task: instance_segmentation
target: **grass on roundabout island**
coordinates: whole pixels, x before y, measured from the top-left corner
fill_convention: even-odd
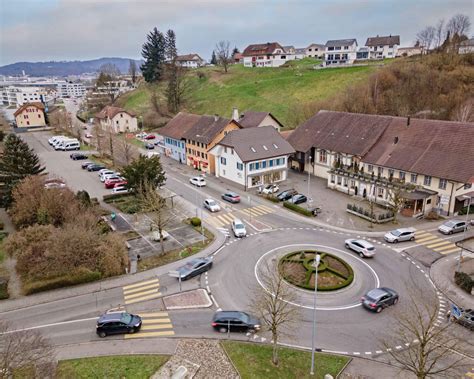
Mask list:
[[[168,361],[169,356],[163,355],[119,355],[117,356],[107,356],[65,360],[59,362],[56,376],[58,379],[81,378],[101,378],[120,379],[124,378],[149,379],[162,366]]]
[[[272,363],[272,345],[267,345],[229,341],[221,341],[223,347],[239,372],[242,379],[259,378],[285,379],[296,378],[314,378],[323,379],[325,374],[330,374],[335,378],[346,365],[349,362],[350,358],[342,356],[320,353],[316,353],[315,358],[315,375],[310,377],[311,357],[310,352],[283,347],[279,347],[278,353],[279,359],[279,365],[275,367]]]

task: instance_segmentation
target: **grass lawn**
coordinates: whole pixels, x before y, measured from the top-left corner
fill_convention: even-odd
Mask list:
[[[76,378],[97,378],[120,379],[125,378],[142,379],[147,379],[157,371],[161,366],[165,364],[169,357],[161,355],[131,355],[129,356],[111,356],[86,358],[60,361],[58,365],[58,373],[57,378],[63,379]]]
[[[323,354],[319,353],[315,355],[315,376],[309,376],[311,361],[311,353],[304,351],[281,347],[279,349],[279,366],[275,367],[271,362],[272,352],[272,346],[266,345],[248,343],[229,341],[220,342],[241,375],[242,379],[253,378],[270,378],[274,379],[299,378],[319,378],[323,379],[325,374],[330,374],[335,378],[350,359],[342,356]]]

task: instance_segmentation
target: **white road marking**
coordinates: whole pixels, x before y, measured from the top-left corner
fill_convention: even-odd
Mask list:
[[[73,320],[42,325],[31,327],[19,329],[7,331],[3,333],[0,333],[0,335],[6,334],[10,334],[23,331],[33,330],[37,329],[50,327],[55,326],[81,322],[87,321],[96,320],[99,318],[97,317],[93,317],[91,318],[87,318],[83,319]]]

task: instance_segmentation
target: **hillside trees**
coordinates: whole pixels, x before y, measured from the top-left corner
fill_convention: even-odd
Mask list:
[[[224,68],[224,72],[227,73],[228,71],[228,67],[231,62],[231,58],[230,43],[229,41],[221,40],[216,45],[215,51],[216,51],[217,60],[218,64],[222,66]]]
[[[132,83],[135,84],[137,79],[137,66],[135,60],[131,59],[129,62],[129,74],[131,77]]]
[[[142,56],[145,61],[140,68],[146,82],[151,83],[157,82],[163,78],[166,55],[166,40],[164,35],[155,27],[147,36],[147,42],[144,43],[142,47]]]
[[[135,193],[143,192],[152,187],[156,188],[164,184],[166,180],[165,172],[163,170],[159,156],[155,155],[149,158],[143,155],[141,155],[127,166],[122,169],[122,175],[127,181],[127,187]]]

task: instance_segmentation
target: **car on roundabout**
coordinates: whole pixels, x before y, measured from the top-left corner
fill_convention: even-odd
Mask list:
[[[206,182],[204,178],[200,176],[198,176],[190,178],[190,183],[194,185],[199,187],[203,187],[206,186]]]
[[[239,219],[234,219],[232,222],[231,227],[235,237],[239,238],[244,237],[247,235],[245,224]]]
[[[384,236],[384,240],[390,243],[396,243],[404,241],[414,241],[415,239],[415,229],[411,228],[400,228],[387,232]]]
[[[245,312],[237,311],[219,311],[214,314],[212,319],[211,326],[217,331],[222,333],[231,332],[244,332],[251,331],[255,332],[260,330],[261,326],[260,321],[256,318],[252,316]]]
[[[239,203],[241,199],[239,195],[237,193],[230,191],[228,191],[221,195],[221,197],[222,199],[231,203]]]
[[[202,258],[197,258],[193,259],[177,269],[177,270],[169,272],[169,276],[178,278],[184,281],[193,277],[201,274],[211,269],[213,264],[212,257],[206,257]]]
[[[203,203],[204,207],[210,211],[211,212],[217,212],[221,210],[220,206],[219,205],[215,200],[211,199],[205,199]]]
[[[118,334],[135,333],[139,331],[142,325],[142,320],[140,316],[132,314],[125,312],[113,312],[109,313],[106,313],[100,316],[97,322],[96,328],[96,332],[99,337],[103,338],[109,335],[114,334]]]
[[[375,248],[372,244],[367,241],[363,239],[349,239],[345,240],[345,247],[358,253],[361,258],[372,257],[374,256],[376,251]]]
[[[450,220],[443,223],[443,224],[438,227],[438,231],[445,235],[463,232],[468,229],[466,228],[468,227],[466,221],[456,220]]]
[[[379,287],[381,288],[376,288],[369,291],[361,298],[361,302],[363,307],[374,312],[379,313],[386,307],[394,305],[398,303],[399,297],[398,293],[392,289],[385,287]]]

